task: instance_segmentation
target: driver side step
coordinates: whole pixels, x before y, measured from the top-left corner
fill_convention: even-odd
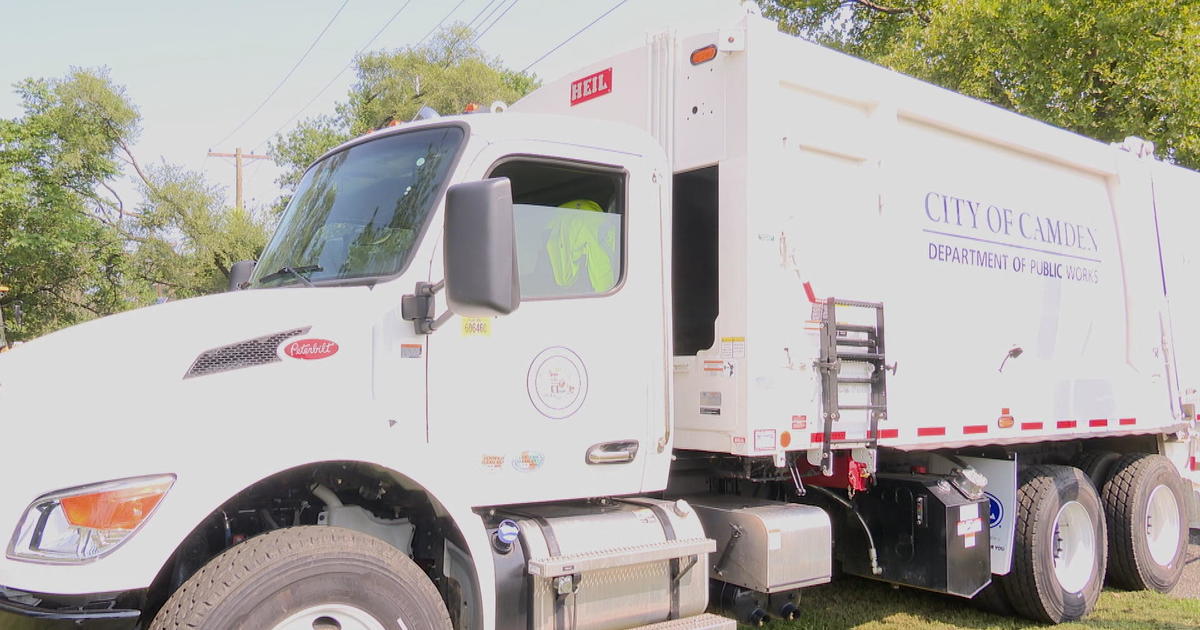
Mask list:
[[[736,630],[737,625],[734,620],[709,613],[704,613],[695,616],[656,623],[640,627],[634,630]]]
[[[714,540],[706,538],[694,538],[692,539],[674,540],[602,550],[558,555],[547,558],[531,558],[528,562],[528,572],[535,577],[550,578],[586,572],[676,559],[699,554],[707,554],[715,551],[716,545]]]

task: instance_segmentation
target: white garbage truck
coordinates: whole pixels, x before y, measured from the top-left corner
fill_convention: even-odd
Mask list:
[[[53,333],[0,357],[4,484],[0,492],[0,628],[321,630],[722,628],[804,616],[804,589],[842,573],[969,598],[990,609],[1053,623],[1087,616],[1106,580],[1119,588],[1169,590],[1183,570],[1189,525],[1197,520],[1197,389],[1200,385],[1199,176],[1155,158],[1148,142],[1103,145],[790,37],[750,11],[705,33],[651,35],[644,46],[582,68],[501,112],[426,118],[353,139],[310,166],[258,263],[238,265],[228,293],[135,310]]]

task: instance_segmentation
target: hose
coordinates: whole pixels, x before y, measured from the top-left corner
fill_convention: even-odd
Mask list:
[[[810,485],[806,488],[816,490],[831,498],[842,505],[854,515],[858,520],[868,540],[868,555],[871,568],[872,575],[881,575],[882,569],[878,563],[877,553],[875,543],[872,535],[865,521],[861,515],[850,502],[825,487]]]
[[[343,504],[333,491],[323,485],[317,484],[313,484],[309,489],[311,493],[325,504],[326,508],[331,510],[336,508],[343,507]]]

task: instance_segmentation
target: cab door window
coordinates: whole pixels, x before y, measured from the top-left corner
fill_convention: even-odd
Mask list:
[[[605,294],[614,290],[622,280],[624,271],[624,247],[625,175],[623,171],[585,165],[537,160],[509,160],[494,168],[490,177],[506,177],[512,182],[519,271],[522,299],[581,297]]]

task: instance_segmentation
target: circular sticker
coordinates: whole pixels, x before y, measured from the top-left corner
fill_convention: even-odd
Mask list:
[[[988,492],[984,492],[989,502],[989,528],[996,528],[1003,520],[1003,505],[996,496]]]
[[[564,419],[576,413],[583,404],[588,390],[588,381],[586,369],[582,360],[576,353],[567,348],[559,346],[545,349],[535,357],[531,363],[527,377],[527,387],[530,399],[535,408],[546,417],[554,419]]]

